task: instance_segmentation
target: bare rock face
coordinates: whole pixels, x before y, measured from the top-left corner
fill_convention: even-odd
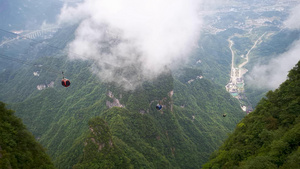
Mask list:
[[[110,91],[108,91],[107,96],[113,100],[112,102],[107,100],[106,102],[106,106],[109,108],[116,107],[126,107],[120,103],[119,99],[115,98],[112,92]],[[123,95],[120,95],[120,99],[122,96]]]
[[[169,103],[171,112],[173,112],[173,100],[172,102],[173,99],[172,98],[174,94],[174,90],[171,90],[168,94],[169,97],[171,101]]]
[[[126,106],[122,105],[118,99],[114,99],[113,102],[107,101],[106,102],[106,106],[110,108],[115,107],[124,107]]]
[[[43,90],[50,87],[53,88],[54,86],[54,81],[52,81],[48,84],[43,84],[37,85],[37,90]]]
[[[174,93],[173,89],[172,92],[171,90],[168,94],[171,99]]]
[[[112,92],[110,91],[108,91],[107,96],[111,98],[114,98],[114,96]]]

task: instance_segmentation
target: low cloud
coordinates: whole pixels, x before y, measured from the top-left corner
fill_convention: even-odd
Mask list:
[[[188,57],[193,48],[193,44],[198,40],[202,22],[198,14],[202,1],[196,0],[153,0],[149,1],[145,0],[130,0],[126,1],[118,0],[86,0],[72,7],[65,5],[62,9],[59,19],[59,24],[79,24],[75,34],[75,38],[69,45],[69,58],[74,59],[91,60],[94,64],[90,70],[101,78],[100,79],[106,82],[115,82],[121,85],[126,89],[131,90],[142,83],[145,80],[150,80],[156,77],[166,69],[166,67]]]
[[[298,40],[292,45],[288,51],[284,53],[273,59],[271,59],[269,63],[265,65],[258,65],[254,66],[251,72],[246,77],[249,83],[248,84],[253,87],[259,88],[274,89],[278,88],[280,84],[286,80],[289,70],[291,70],[300,59],[300,40]]]
[[[287,75],[289,71],[293,68],[300,59],[300,40],[296,40],[289,48],[285,53],[281,54],[275,58],[270,60],[271,61],[267,64],[263,65],[257,64],[257,65],[253,67],[252,71],[245,78],[249,81],[249,85],[258,88],[275,89],[279,87],[279,85],[287,79]],[[284,23],[286,29],[296,30],[300,30],[300,18],[299,20],[300,12],[300,5],[299,5],[292,9],[288,18]]]
[[[292,9],[291,10],[290,14],[288,18],[284,23],[285,27],[289,29],[293,29],[300,30],[300,18],[299,20],[300,12],[300,5],[297,6]]]

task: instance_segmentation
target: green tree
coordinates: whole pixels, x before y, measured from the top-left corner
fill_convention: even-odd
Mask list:
[[[13,168],[25,168],[23,169],[41,168],[50,169],[54,167],[49,157],[45,152],[45,149],[37,142],[32,134],[28,132],[26,128],[23,124],[20,118],[18,118],[14,115],[14,111],[6,109],[5,104],[0,101],[0,168],[6,169]]]

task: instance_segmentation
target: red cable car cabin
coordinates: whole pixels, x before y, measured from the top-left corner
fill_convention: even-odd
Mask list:
[[[68,79],[64,78],[63,78],[61,82],[64,87],[69,87],[70,85],[70,81]]]

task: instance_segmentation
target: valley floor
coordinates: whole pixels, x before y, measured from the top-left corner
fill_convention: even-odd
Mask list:
[[[253,49],[257,46],[257,44],[261,42],[262,38],[266,33],[265,33],[259,37],[254,43],[250,50],[249,49],[247,53],[245,56],[241,56],[245,61],[238,65],[235,65],[235,51],[231,47],[235,44],[234,43],[231,39],[236,36],[240,36],[239,35],[235,35],[231,37],[228,39],[229,45],[230,50],[232,55],[231,74],[229,83],[225,86],[227,91],[234,97],[239,100],[242,110],[247,112],[248,113],[252,111],[253,109],[251,104],[247,98],[244,93],[244,85],[245,87],[244,75],[249,71],[244,67],[249,61],[249,55]]]

